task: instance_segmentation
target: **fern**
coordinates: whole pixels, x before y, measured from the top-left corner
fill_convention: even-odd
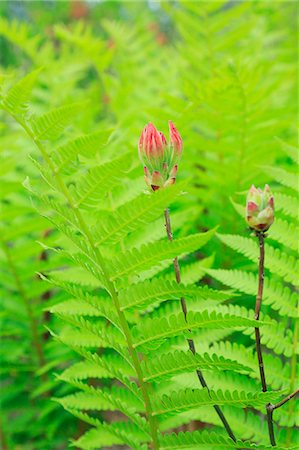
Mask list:
[[[230,294],[223,291],[222,292],[210,289],[206,286],[204,287],[191,285],[189,286],[180,285],[167,279],[160,277],[150,281],[146,281],[135,284],[128,288],[120,290],[119,294],[121,305],[121,309],[125,310],[129,308],[137,307],[142,309],[154,303],[155,305],[160,303],[163,301],[172,299],[174,300],[178,298],[178,296],[190,298],[198,301],[204,299],[204,300],[211,299],[217,301],[223,301],[230,297]]]
[[[276,274],[280,276],[285,278],[285,280],[296,285],[298,281],[295,274],[298,268],[296,261],[293,255],[289,255],[285,254],[278,249],[275,249],[269,245],[266,244],[266,250],[268,257],[265,263],[268,268]],[[252,260],[252,261],[256,261],[258,256],[258,251],[257,247],[252,239],[229,235],[219,235],[220,240],[246,256]]]
[[[213,354],[210,356],[206,353],[202,356],[196,354],[194,355],[190,352],[174,351],[176,352],[161,355],[157,360],[150,362],[145,362],[144,367],[145,381],[154,380],[159,380],[171,377],[176,374],[184,372],[193,371],[199,366],[202,370],[206,369],[227,370],[237,371],[244,370],[248,370],[248,368],[236,362],[222,358],[223,357],[218,358],[217,354]]]
[[[14,114],[24,114],[28,108],[32,90],[36,82],[38,76],[40,72],[40,68],[27,75],[23,78],[17,83],[13,85],[4,97],[3,102],[4,108]]]
[[[282,13],[277,4],[263,4],[177,1],[157,3],[153,9],[142,3],[82,5],[82,20],[74,20],[79,6],[74,3],[70,9],[56,5],[55,14],[63,25],[57,25],[47,4],[40,13],[40,5],[24,5],[26,23],[1,19],[0,30],[3,53],[1,105],[5,112],[1,131],[2,235],[1,324],[4,342],[1,381],[6,388],[3,397],[4,448],[32,447],[55,450],[69,445],[86,450],[122,446],[138,450],[188,448],[267,448],[267,431],[259,417],[267,402],[277,402],[295,387],[297,325],[296,270],[297,245],[296,148],[290,143],[297,134],[292,122],[295,90],[292,37],[295,33],[295,5],[288,4]],[[143,124],[154,119],[161,128],[170,118],[176,123],[184,141],[184,155],[179,166],[177,185],[145,195],[141,169],[136,157],[137,136]],[[276,219],[267,239],[265,290],[261,323],[253,319],[258,249],[255,240],[240,235],[244,227],[228,199],[252,184],[269,182],[275,191]],[[295,446],[296,410],[292,401],[274,413],[278,450]],[[254,347],[253,327],[261,326],[262,345],[267,348],[264,357],[269,393],[258,393],[259,374]],[[166,240],[162,211],[171,206],[174,240]],[[238,441],[229,440],[214,407],[219,404]],[[171,260],[179,256],[181,283],[175,283]],[[199,389],[198,375],[202,373],[209,388]],[[180,308],[185,301],[189,310],[185,318]],[[9,18],[11,10],[5,3],[1,9]],[[187,350],[189,341],[195,343],[196,353]],[[233,201],[237,214],[242,208]],[[91,7],[87,24],[84,16]],[[230,289],[219,290],[220,283]]]
[[[172,315],[168,318],[148,319],[141,324],[133,329],[133,333],[135,337],[135,346],[140,346],[151,345],[151,342],[156,341],[159,342],[153,345],[159,345],[164,338],[175,336],[179,333],[184,333],[188,334],[189,330],[200,328],[210,328],[212,329],[233,327],[234,328],[258,325],[256,321],[238,316],[223,314],[215,312],[203,311],[204,312],[190,313],[187,318],[187,323],[182,312],[176,315]]]
[[[156,415],[173,413],[179,411],[183,411],[201,406],[217,404],[222,405],[229,404],[240,408],[248,406],[254,406],[252,407],[263,406],[265,403],[277,400],[281,394],[277,393],[249,393],[247,394],[243,391],[239,392],[237,391],[231,392],[227,391],[223,392],[221,390],[208,392],[207,388],[194,390],[188,389],[177,392],[173,392],[170,396],[163,395],[161,399],[155,399],[154,408],[154,414]]]
[[[31,119],[32,130],[35,134],[35,138],[44,140],[52,138],[57,138],[66,125],[72,120],[73,116],[77,114],[84,105],[81,103],[73,104],[61,107],[46,113],[39,117]]]
[[[245,446],[248,449],[257,449],[262,450],[271,449],[271,446],[267,446],[252,444],[249,442],[238,441],[237,443],[233,442],[232,440],[214,433],[208,433],[205,431],[202,432],[197,431],[193,432],[181,432],[178,434],[174,434],[164,435],[161,439],[161,449],[165,450],[170,449],[183,449],[191,448],[189,449],[204,448],[213,449],[218,447],[230,449],[233,447],[236,448],[244,449]],[[282,450],[284,447],[277,447],[277,449]],[[293,447],[291,448],[295,449],[298,447]]]
[[[82,136],[76,138],[71,140],[64,144],[56,150],[54,150],[51,156],[55,164],[57,172],[63,171],[61,172],[71,173],[71,169],[70,165],[74,164],[79,154],[86,157],[93,157],[99,149],[103,147],[106,143],[110,135],[111,130],[107,130],[99,131],[88,135]]]

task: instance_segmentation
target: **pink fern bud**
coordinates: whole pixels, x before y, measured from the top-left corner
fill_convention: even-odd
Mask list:
[[[144,175],[146,184],[154,191],[163,187],[166,187],[175,183],[178,165],[182,152],[182,139],[173,123],[169,121],[170,142],[169,146],[163,133],[157,130],[155,126],[151,123],[147,124],[142,131],[139,141],[138,148],[139,156],[144,166]]]
[[[260,188],[257,189],[253,184],[249,191],[247,196],[246,207],[246,221],[250,228],[260,232],[264,232],[268,230],[272,224],[274,220],[274,198],[272,193],[268,185],[265,185],[263,192]]]

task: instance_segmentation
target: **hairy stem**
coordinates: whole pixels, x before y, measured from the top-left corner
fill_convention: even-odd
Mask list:
[[[83,217],[80,211],[76,206],[68,189],[60,175],[56,170],[56,167],[41,143],[34,135],[30,128],[22,121],[18,117],[13,115],[14,119],[21,125],[28,135],[34,142],[48,165],[61,191],[75,215],[82,231],[94,252],[97,260],[101,268],[106,284],[106,288],[112,300],[118,316],[122,330],[127,342],[128,348],[137,377],[144,403],[145,410],[150,430],[151,439],[152,439],[151,447],[155,450],[159,450],[158,433],[158,429],[156,419],[152,414],[152,408],[147,386],[143,380],[143,376],[141,366],[137,352],[133,346],[133,341],[130,329],[127,321],[123,312],[121,311],[118,297],[118,293],[114,284],[111,280],[103,257],[99,249],[96,245],[88,226]]]
[[[218,405],[213,405],[214,409],[222,422],[230,438],[236,441],[236,438],[225,417],[221,409]],[[168,208],[164,210],[165,224],[167,235],[169,241],[173,241],[173,236],[171,226],[170,216],[170,212]],[[181,277],[179,265],[177,256],[173,261],[174,270],[177,283],[179,284],[181,281]],[[209,389],[202,372],[197,368],[196,373],[202,387]],[[183,297],[180,299],[181,307],[186,321],[187,323],[187,317],[188,311],[186,301]],[[193,339],[187,339],[189,348],[194,355],[196,351],[195,345]]]
[[[265,236],[263,232],[257,232],[256,235],[259,241],[259,250],[260,254],[259,257],[258,280],[258,291],[256,299],[255,312],[255,319],[259,320],[262,301],[264,281],[264,267],[265,251],[264,242]],[[263,358],[262,354],[260,332],[259,328],[255,328],[256,352],[257,352],[262,391],[265,392],[267,391],[267,386],[264,368]],[[276,445],[273,425],[273,410],[271,410],[271,404],[267,404],[266,407],[267,420],[269,436],[271,445],[274,446]]]
[[[32,345],[35,351],[36,355],[37,362],[39,367],[44,367],[45,361],[43,351],[40,339],[38,332],[38,323],[36,319],[32,310],[30,299],[28,298],[14,263],[11,254],[9,247],[6,243],[3,242],[2,245],[7,260],[8,266],[14,278],[16,285],[18,291],[22,299],[27,313],[31,335],[31,339]]]

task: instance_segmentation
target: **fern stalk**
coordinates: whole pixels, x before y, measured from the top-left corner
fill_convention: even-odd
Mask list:
[[[258,291],[256,299],[255,312],[255,319],[259,320],[262,301],[264,281],[264,270],[265,248],[264,244],[265,234],[262,232],[256,232],[256,236],[258,237],[260,254],[259,256],[258,279]],[[255,328],[255,332],[256,348],[258,359],[260,376],[262,388],[262,392],[267,392],[267,386],[262,353],[261,345],[261,341],[259,328]],[[273,425],[273,410],[271,410],[271,405],[269,402],[266,406],[267,419],[269,436],[271,445],[274,446],[276,445]]]
[[[236,442],[236,438],[225,417],[221,409],[218,405],[213,405],[214,408],[225,428],[227,433],[231,439]],[[168,208],[164,209],[165,224],[167,235],[169,241],[173,241],[173,236],[171,227],[170,212]],[[173,264],[176,280],[179,285],[181,282],[181,278],[180,269],[178,261],[178,257],[174,257]],[[200,369],[196,369],[196,373],[202,387],[207,389],[209,391],[206,381]],[[187,323],[187,317],[188,311],[186,301],[184,297],[181,297],[180,302],[182,311],[184,316]],[[196,351],[195,345],[193,339],[187,339],[189,348],[194,355]]]
[[[45,361],[43,351],[38,332],[38,324],[34,316],[31,306],[29,298],[28,298],[21,281],[11,256],[8,245],[2,241],[2,245],[7,261],[8,265],[13,276],[15,280],[16,286],[23,301],[27,314],[29,322],[31,337],[32,346],[35,350],[37,361],[38,366],[42,368],[45,364]]]
[[[104,259],[99,249],[96,245],[87,225],[80,211],[75,205],[67,187],[45,149],[40,141],[33,133],[29,127],[18,117],[12,114],[15,120],[19,123],[36,145],[49,167],[55,179],[70,207],[74,212],[83,233],[88,241],[96,256],[106,282],[106,288],[111,297],[119,319],[122,330],[127,342],[128,348],[136,374],[140,388],[141,393],[143,397],[147,420],[149,425],[152,442],[150,445],[152,446],[153,450],[159,450],[158,434],[158,430],[156,418],[152,414],[152,410],[151,403],[146,384],[143,380],[143,376],[141,366],[137,352],[133,346],[133,340],[129,326],[124,314],[121,310],[117,291],[112,280],[111,282],[110,277],[105,265]]]

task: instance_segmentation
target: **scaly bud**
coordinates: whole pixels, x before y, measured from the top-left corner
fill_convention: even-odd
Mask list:
[[[250,228],[258,231],[263,232],[267,231],[272,224],[274,220],[274,198],[272,193],[268,185],[265,185],[263,192],[260,188],[256,189],[254,185],[252,185],[249,191],[247,196],[246,209],[246,221]]]
[[[139,156],[144,166],[145,182],[151,187],[153,191],[170,185],[175,183],[178,165],[182,152],[182,140],[176,128],[173,123],[169,120],[170,144],[169,146],[163,133],[157,130],[155,126],[151,123],[145,126],[140,136],[138,148]]]

